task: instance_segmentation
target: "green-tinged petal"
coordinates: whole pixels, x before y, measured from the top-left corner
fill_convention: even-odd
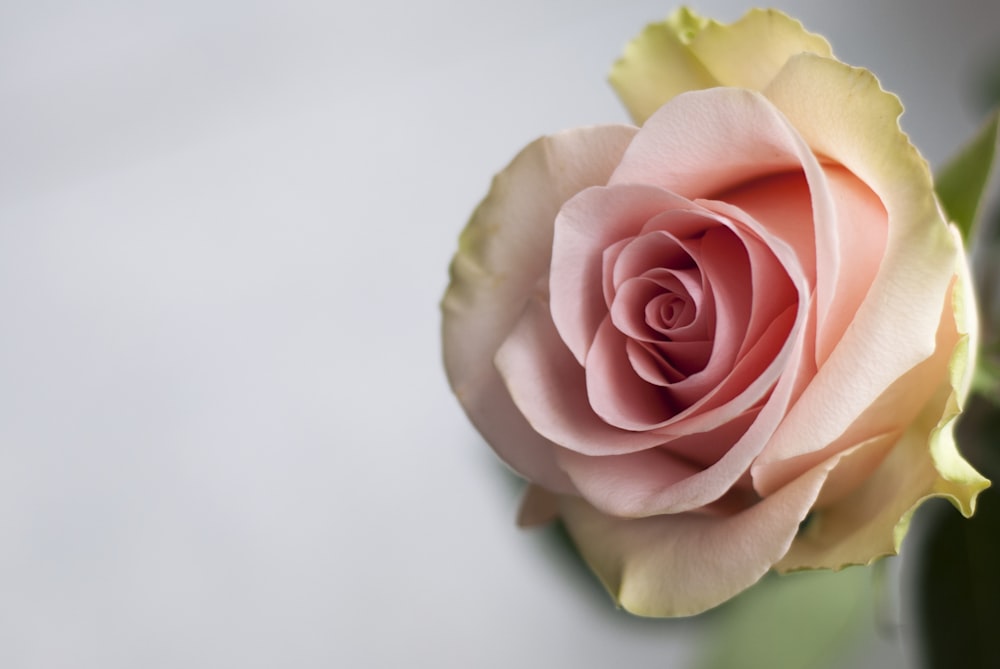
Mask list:
[[[961,149],[939,172],[936,178],[936,185],[938,196],[948,218],[958,226],[966,240],[971,239],[989,179],[996,152],[1000,109],[990,117],[970,143]]]
[[[648,25],[639,35],[626,46],[624,54],[613,66],[609,77],[609,81],[635,122],[640,125],[660,107],[675,96],[686,91],[708,88],[719,85],[691,51],[687,39],[694,28],[688,21],[678,31],[678,25],[669,20]]]
[[[976,304],[972,286],[973,282],[968,265],[964,262],[958,262],[956,283],[953,289],[953,302],[956,328],[960,338],[950,361],[949,368],[951,387],[955,390],[948,394],[944,410],[931,436],[931,455],[940,478],[935,484],[934,494],[948,498],[967,518],[974,514],[976,495],[982,490],[990,486],[990,482],[976,471],[960,453],[954,437],[953,428],[969,393],[975,376],[975,363],[978,346],[978,328]],[[953,227],[953,232],[960,246],[960,232]]]
[[[723,24],[700,17],[683,8],[663,22],[651,24],[626,47],[623,57],[615,63],[610,76],[611,83],[635,121],[641,124],[658,108],[675,96],[686,91],[719,86],[727,86],[763,90],[782,68],[788,59],[798,53],[807,52],[829,57],[831,53],[829,43],[820,36],[807,32],[799,22],[776,10],[753,10],[732,24]]]
[[[942,387],[896,444],[889,455],[862,486],[830,507],[815,511],[809,523],[796,539],[788,553],[775,567],[780,571],[808,568],[839,568],[855,564],[867,564],[880,557],[897,553],[905,536],[913,513],[922,502],[931,497],[945,497],[968,518],[974,512],[976,496],[990,484],[958,452],[953,433],[954,423],[968,389],[971,366],[969,343],[975,328],[973,303],[968,293],[969,280],[964,262],[960,262],[952,295],[953,318],[943,322],[939,340],[958,341],[950,357],[950,383]]]
[[[736,667],[767,669],[802,669],[833,666],[835,660],[853,650],[854,643],[875,632],[873,617],[874,601],[871,569],[850,569],[837,573],[826,571],[804,572],[782,576],[769,576],[725,607],[710,622],[711,644],[707,644],[705,656],[696,666],[700,669],[732,669]]]
[[[686,44],[691,42],[710,22],[708,18],[700,16],[687,7],[680,7],[669,16],[664,23],[675,33],[682,42]]]
[[[557,491],[570,492],[575,489],[555,462],[552,444],[532,430],[514,405],[493,364],[494,355],[522,313],[540,278],[548,273],[555,215],[565,201],[586,187],[605,184],[637,129],[627,126],[596,126],[567,131],[537,140],[524,149],[494,180],[489,194],[477,208],[462,235],[451,268],[451,282],[442,301],[444,361],[450,384],[472,421],[495,450],[514,469],[531,480]]]
[[[822,36],[807,32],[800,22],[775,9],[754,9],[729,26],[711,21],[691,42],[691,50],[722,85],[762,91],[773,80],[789,59],[800,53],[810,53],[829,58],[833,55],[830,45]]]
[[[786,551],[814,501],[833,462],[816,468],[769,497],[732,516],[716,516],[690,513],[629,519],[603,514],[578,497],[559,496],[560,514],[570,535],[583,557],[621,607],[637,615],[657,617],[687,616],[698,614],[723,602],[757,582]]]

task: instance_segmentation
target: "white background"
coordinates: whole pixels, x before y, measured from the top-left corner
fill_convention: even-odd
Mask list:
[[[437,306],[459,230],[494,174],[531,138],[569,126],[626,120],[604,77],[626,40],[674,7],[667,1],[372,2],[159,0],[152,2],[7,1],[0,13],[0,668],[234,667],[684,667],[704,637],[703,625],[636,620],[617,612],[584,572],[563,560],[550,535],[513,527],[518,492],[466,421],[448,389],[440,366]],[[941,162],[977,125],[966,95],[975,64],[990,55],[1000,18],[996,0],[778,2],[832,42],[842,60],[872,68],[908,105],[904,125],[932,163]],[[719,0],[695,7],[722,20],[736,19],[747,6]],[[900,661],[892,644],[874,650],[885,664]]]

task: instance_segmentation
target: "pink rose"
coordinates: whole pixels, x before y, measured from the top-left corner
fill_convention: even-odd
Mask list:
[[[969,382],[973,310],[961,241],[942,218],[927,166],[897,125],[902,106],[867,72],[835,61],[826,42],[781,13],[757,11],[726,27],[683,12],[643,33],[616,68],[613,81],[641,126],[595,126],[548,136],[528,145],[498,177],[462,235],[443,305],[445,360],[450,382],[472,421],[502,458],[533,484],[522,512],[527,523],[560,516],[581,552],[622,606],[641,615],[690,615],[716,605],[757,581],[768,569],[832,568],[865,563],[897,551],[914,507],[929,496],[945,496],[968,515],[986,482],[958,455],[950,429]]]

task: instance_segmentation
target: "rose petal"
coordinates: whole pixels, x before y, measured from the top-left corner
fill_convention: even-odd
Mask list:
[[[881,201],[872,191],[846,169],[832,166],[823,166],[836,210],[836,243],[828,239],[823,252],[818,253],[818,317],[817,366],[822,366],[842,338],[875,279],[884,254],[888,235],[887,216]]]
[[[672,20],[649,24],[637,37],[627,44],[623,55],[614,65],[609,77],[609,81],[635,122],[640,125],[660,107],[674,96],[685,91],[719,86],[719,82],[712,76],[691,50],[678,22]]]
[[[822,170],[812,150],[797,130],[772,102],[759,93],[743,89],[718,88],[682,94],[658,110],[639,131],[609,180],[609,187],[624,184],[647,184],[685,195],[692,200],[716,198],[727,191],[753,180],[785,173],[804,173],[813,192],[813,217],[832,215],[832,206]]]
[[[662,436],[647,432],[632,432],[619,429],[606,423],[595,414],[588,400],[584,372],[560,337],[552,321],[549,305],[537,297],[530,301],[514,329],[496,353],[496,366],[519,410],[537,432],[558,445],[589,456],[632,452],[654,446],[663,441]]]
[[[898,553],[913,513],[922,502],[932,497],[946,497],[968,517],[973,513],[977,493],[989,486],[989,482],[977,474],[958,454],[952,433],[953,415],[939,424],[929,450],[926,422],[913,425],[895,445],[886,459],[864,481],[863,485],[831,507],[819,510],[782,560],[774,566],[781,572],[805,568],[825,568],[838,569],[848,565],[869,564],[877,558]],[[963,463],[961,477],[945,478],[937,471],[933,450],[948,452],[950,458]],[[948,396],[944,392],[927,412],[927,417],[941,411]]]
[[[753,435],[747,436],[758,414],[757,407],[751,410],[699,433],[677,438],[660,447],[622,454],[596,458],[565,450],[557,452],[560,466],[568,473],[581,495],[602,512],[621,517],[642,517],[677,514],[701,509],[723,498],[744,480],[747,468],[761,444]],[[748,485],[746,490],[752,494],[752,488]]]
[[[605,250],[623,240],[633,238],[648,220],[664,211],[678,209],[700,210],[689,201],[662,189],[639,185],[624,185],[614,188],[590,188],[580,193],[565,204],[556,219],[551,261],[550,286],[552,316],[560,334],[578,361],[583,364],[593,340],[608,311],[604,276]],[[624,252],[623,246],[618,255]]]
[[[896,97],[883,92],[871,73],[807,54],[793,58],[766,92],[816,150],[847,168],[878,195],[888,214],[888,239],[880,270],[848,329],[790,412],[752,470],[755,480],[773,479],[775,486],[782,477],[765,473],[773,463],[821,449],[835,441],[902,375],[935,352],[938,323],[946,294],[956,265],[957,248],[939,214],[928,168],[897,125],[901,107]],[[850,89],[849,97],[836,92]],[[770,484],[759,489],[763,492],[772,488]]]
[[[544,138],[526,147],[494,181],[490,193],[476,211],[462,236],[451,270],[452,281],[442,301],[444,362],[450,383],[473,423],[506,462],[526,477],[555,490],[569,491],[573,488],[555,463],[550,442],[535,433],[516,409],[493,366],[493,355],[520,315],[539,277],[547,271],[551,251],[552,221],[563,202],[584,187],[605,183],[636,129],[625,126],[604,126],[574,130]]]
[[[667,390],[662,386],[646,382],[630,364],[627,346],[628,338],[607,318],[601,325],[587,358],[586,369],[587,394],[594,412],[610,425],[629,431],[644,431],[668,421],[684,408],[675,404]]]
[[[756,582],[785,554],[822,485],[828,469],[817,468],[771,496],[735,515],[721,517],[696,514],[668,515],[637,519],[620,518],[603,514],[579,498],[568,496],[559,496],[560,514],[571,536],[584,558],[619,604],[632,613],[645,616],[684,616],[697,614],[723,602]]]
[[[968,392],[971,374],[970,348],[975,346],[975,311],[967,265],[960,259],[957,264],[957,280],[950,294],[950,308],[938,334],[939,339],[957,341],[948,361],[950,383],[940,387],[880,466],[865,479],[862,485],[830,507],[817,512],[815,520],[796,541],[787,555],[777,566],[781,571],[802,568],[838,568],[851,564],[867,564],[879,556],[897,553],[915,509],[928,497],[945,497],[967,517],[973,514],[978,493],[989,486],[989,482],[975,471],[959,453],[953,434],[954,422],[960,410],[960,403]],[[956,243],[960,244],[959,232],[951,227]],[[831,483],[836,484],[836,477],[831,477]]]
[[[618,329],[631,338],[647,342],[663,341],[668,334],[673,341],[673,333],[678,330],[683,334],[691,329],[696,319],[703,296],[700,273],[695,270],[674,270],[663,269],[649,271],[624,282],[611,305],[610,314],[612,321]],[[707,335],[707,330],[701,332],[701,339]]]
[[[824,56],[831,56],[831,48],[823,37],[805,31],[799,22],[775,10],[752,10],[730,26],[702,19],[689,10],[682,9],[665,22],[650,25],[626,47],[624,55],[613,67],[609,80],[637,124],[642,124],[661,106],[677,95],[687,91],[722,86],[762,90],[793,54],[811,51]]]
[[[743,184],[720,195],[717,201],[743,212],[746,218],[755,221],[773,237],[782,241],[790,250],[796,261],[796,269],[801,272],[808,286],[816,286],[816,239],[810,187],[804,172],[796,171],[769,176]],[[710,209],[714,208],[714,203],[702,201],[703,205]],[[824,178],[819,187],[827,188]],[[817,171],[817,176],[826,173]]]
[[[691,49],[722,86],[762,90],[779,73],[790,58],[799,53],[811,53],[826,57],[832,57],[832,50],[826,39],[819,35],[806,31],[800,22],[775,9],[753,9],[734,23],[727,25],[711,21],[691,42]]]

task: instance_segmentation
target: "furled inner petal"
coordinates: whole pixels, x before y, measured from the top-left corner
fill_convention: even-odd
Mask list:
[[[588,456],[606,456],[651,448],[663,442],[663,437],[654,433],[621,430],[608,424],[594,413],[587,397],[585,373],[559,335],[552,320],[549,305],[538,296],[529,301],[515,327],[499,349],[495,358],[496,367],[518,409],[537,432],[558,445]]]
[[[695,321],[702,295],[700,273],[693,271],[659,269],[650,271],[623,283],[610,306],[611,317],[616,327],[629,337],[643,341],[652,342],[673,340],[673,333],[678,330],[682,331],[689,330]],[[704,339],[708,329],[703,327],[700,338]],[[704,326],[704,319],[698,322]],[[683,339],[692,339],[690,335]]]
[[[685,341],[650,343],[629,339],[626,342],[626,352],[633,369],[647,383],[665,386],[678,382],[704,368],[711,354],[712,344],[710,340],[689,342]]]
[[[665,211],[682,210],[703,211],[688,199],[654,186],[634,184],[621,184],[615,187],[596,187],[583,190],[564,204],[555,220],[549,283],[552,317],[562,339],[578,361],[583,364],[598,329],[608,312],[608,298],[616,286],[609,284],[605,269],[610,259],[623,254],[629,245],[621,243],[636,236],[648,221]]]
[[[739,217],[711,216],[690,207],[653,216],[644,226],[642,232],[603,256],[605,298],[611,298],[608,317],[601,323],[585,362],[588,394],[594,412],[611,425],[627,430],[657,430],[667,436],[692,433],[674,424],[692,417],[690,409],[713,410],[742,396],[744,400],[714,418],[726,421],[746,412],[763,399],[759,382],[754,393],[743,395],[779,353],[795,321],[797,292],[785,268],[751,226],[739,219],[746,215],[730,208]],[[769,375],[774,383],[779,369]],[[691,426],[695,432],[706,428]]]

